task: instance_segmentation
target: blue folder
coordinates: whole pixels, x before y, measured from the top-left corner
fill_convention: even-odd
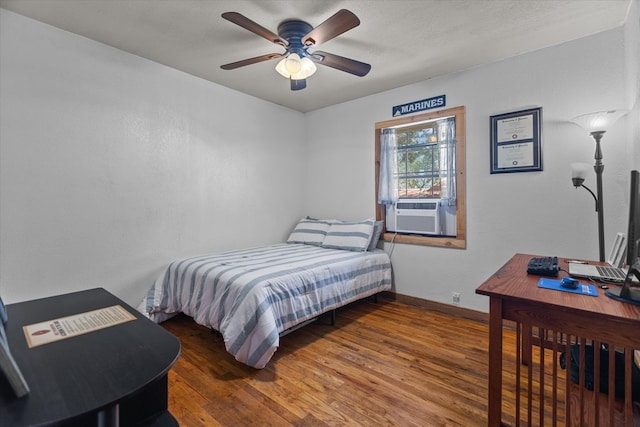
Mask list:
[[[593,296],[597,297],[598,295],[597,288],[593,285],[579,283],[577,289],[571,289],[561,286],[561,281],[559,280],[544,278],[540,278],[538,283],[538,287],[542,288],[555,290],[585,295]]]

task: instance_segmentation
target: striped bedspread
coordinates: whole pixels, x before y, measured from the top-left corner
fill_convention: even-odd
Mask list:
[[[278,348],[279,334],[289,328],[325,312],[384,290],[391,289],[391,266],[389,256],[382,250],[356,252],[323,248],[311,245],[283,243],[269,246],[239,250],[173,261],[150,289],[138,309],[152,320],[159,323],[181,312],[191,316],[199,324],[218,330],[224,338],[226,348],[238,361],[259,369],[264,367]]]

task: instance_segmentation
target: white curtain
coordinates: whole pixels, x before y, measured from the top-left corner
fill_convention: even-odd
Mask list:
[[[398,199],[397,170],[396,134],[394,129],[383,129],[381,141],[380,154],[379,192],[378,197],[378,203],[384,205],[392,205],[396,203]]]
[[[439,148],[440,152],[441,190],[441,206],[456,206],[456,172],[455,167],[456,149],[455,118],[451,117],[438,122],[438,127],[440,139],[440,144]]]

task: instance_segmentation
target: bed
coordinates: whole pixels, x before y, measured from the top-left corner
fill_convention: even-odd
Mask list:
[[[149,290],[137,309],[157,324],[179,313],[191,316],[197,323],[214,329],[222,335],[227,351],[240,362],[258,369],[264,368],[278,348],[280,335],[289,329],[334,309],[391,288],[391,262],[386,252],[374,247],[374,221],[367,221],[364,228],[361,223],[339,223],[348,227],[331,227],[337,222],[304,219],[300,221],[285,243],[176,260],[170,264]]]

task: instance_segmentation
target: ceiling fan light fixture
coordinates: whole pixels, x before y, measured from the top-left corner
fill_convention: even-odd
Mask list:
[[[317,71],[317,67],[314,62],[307,57],[303,57],[301,60],[301,69],[299,73],[299,78],[303,78],[305,79],[311,76]]]
[[[301,60],[300,56],[296,53],[292,53],[285,58],[285,63],[284,65],[286,69],[290,74],[294,74],[299,73],[302,67]]]
[[[288,55],[279,61],[275,68],[278,73],[282,76],[286,78],[288,78],[291,76],[291,72],[288,70],[286,65],[290,55]]]
[[[296,80],[301,80],[311,76],[316,72],[317,68],[314,62],[307,57],[300,58],[299,54],[291,53],[281,60],[278,63],[275,68],[278,73],[284,77]]]

